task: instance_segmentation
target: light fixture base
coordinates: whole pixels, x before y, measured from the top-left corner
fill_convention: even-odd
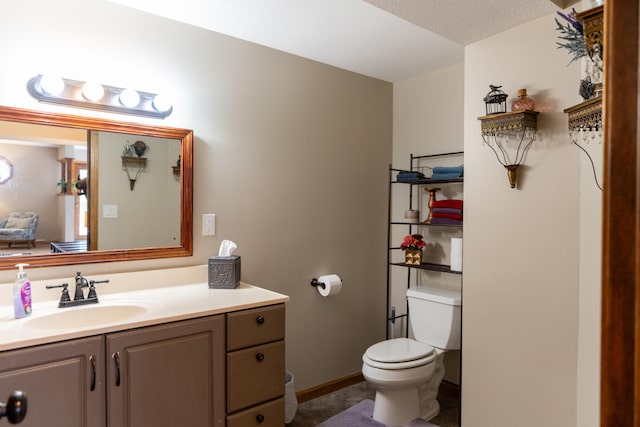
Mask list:
[[[93,101],[86,99],[83,95],[83,87],[86,82],[68,79],[62,79],[64,86],[62,90],[57,94],[49,93],[43,89],[42,83],[43,75],[39,75],[30,79],[27,84],[27,89],[30,95],[41,102],[98,110],[134,115],[151,117],[156,118],[165,118],[171,114],[173,107],[169,106],[167,110],[162,111],[158,109],[154,100],[158,95],[153,93],[137,91],[140,99],[137,105],[128,107],[122,104],[120,96],[126,89],[112,86],[102,85],[104,93],[100,98]]]
[[[506,165],[505,168],[507,169],[507,173],[509,182],[511,188],[516,188],[517,182],[518,173],[518,169],[519,165]]]

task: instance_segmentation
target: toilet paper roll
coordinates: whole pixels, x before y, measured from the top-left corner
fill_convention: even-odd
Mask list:
[[[326,287],[317,286],[317,289],[320,294],[325,297],[332,295],[338,294],[341,290],[342,284],[340,277],[334,274],[329,275],[325,275],[318,278],[318,283],[324,283]]]
[[[450,259],[450,269],[453,271],[462,272],[463,258],[462,248],[463,246],[463,238],[451,238]]]

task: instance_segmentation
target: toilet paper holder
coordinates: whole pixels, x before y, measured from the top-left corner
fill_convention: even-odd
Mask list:
[[[314,287],[320,287],[323,289],[327,288],[326,287],[326,284],[323,282],[319,282],[317,278],[313,278],[311,281],[311,286]]]

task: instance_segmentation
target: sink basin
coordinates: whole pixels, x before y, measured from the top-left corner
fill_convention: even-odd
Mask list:
[[[77,307],[56,309],[56,311],[40,315],[35,315],[27,319],[25,323],[25,327],[50,330],[71,329],[77,329],[89,326],[93,326],[112,323],[127,320],[147,314],[150,310],[143,304],[132,304],[128,303],[108,305],[102,305],[99,303],[95,304]]]

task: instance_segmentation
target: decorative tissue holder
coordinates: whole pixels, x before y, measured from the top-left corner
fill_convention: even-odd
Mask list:
[[[241,277],[241,256],[214,256],[209,258],[208,266],[209,272],[209,289],[233,289],[239,284]]]

